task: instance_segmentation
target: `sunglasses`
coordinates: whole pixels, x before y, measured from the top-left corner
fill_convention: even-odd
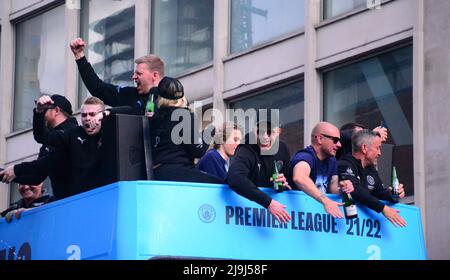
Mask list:
[[[338,137],[336,137],[324,134],[321,133],[322,136],[332,140],[334,144],[336,144],[342,140]]]
[[[100,112],[90,112],[88,113],[81,113],[81,117],[86,118],[84,117],[91,116],[89,117],[94,117]]]

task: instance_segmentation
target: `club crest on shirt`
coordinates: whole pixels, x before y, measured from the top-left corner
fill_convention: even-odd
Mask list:
[[[375,180],[371,175],[367,175],[366,179],[369,185],[375,185]]]
[[[374,188],[375,182],[375,180],[372,176],[368,175],[367,174],[366,179],[368,184],[368,188],[371,192]]]
[[[355,176],[355,175],[350,167],[348,167],[345,172],[345,175],[354,176]]]

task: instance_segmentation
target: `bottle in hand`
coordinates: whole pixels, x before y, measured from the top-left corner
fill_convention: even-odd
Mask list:
[[[282,167],[279,166],[281,162],[280,161],[278,162],[274,161],[274,172],[272,176],[273,182],[273,188],[274,188],[276,192],[283,192],[283,186],[282,182],[276,182],[276,180],[279,174],[279,171]]]
[[[395,199],[399,199],[399,181],[397,175],[396,169],[394,165],[392,171],[391,187],[392,185],[392,197]]]
[[[344,204],[344,211],[346,219],[352,219],[357,218],[357,210],[356,205],[351,195],[344,192],[342,195],[342,200]]]
[[[146,107],[146,112],[154,112],[155,108],[155,104],[150,98],[147,102]]]

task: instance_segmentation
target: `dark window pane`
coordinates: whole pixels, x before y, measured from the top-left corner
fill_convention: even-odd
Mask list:
[[[64,62],[67,43],[65,40],[65,31],[64,6],[59,6],[51,10],[22,22],[17,24],[16,29],[15,79],[14,94],[13,129],[15,131],[32,127],[32,117],[35,100],[42,94],[56,94],[65,95],[65,79],[63,73],[66,71]]]
[[[165,71],[167,75],[174,76],[189,69],[212,61],[213,43],[213,29],[214,1],[210,0],[173,0],[169,1],[161,0],[152,0],[151,46],[151,50],[165,61],[166,65]]]
[[[279,88],[267,91],[261,94],[230,103],[230,109],[236,109],[240,108],[244,110],[251,108],[258,110],[261,109],[278,109],[280,114],[280,122],[282,126],[282,131],[280,139],[288,145],[291,155],[300,149],[304,147],[303,137],[304,133],[304,85],[303,81],[298,81]],[[248,133],[248,128],[252,128],[253,124],[245,125]]]
[[[263,42],[268,41],[279,36],[297,31],[304,26],[304,0],[279,0],[275,1],[271,0],[231,0],[231,54],[245,50]]]
[[[389,178],[392,163],[396,166],[399,179],[405,186],[407,195],[412,195],[414,190],[413,169],[413,147],[412,80],[412,47],[406,47],[385,53],[335,70],[324,73],[324,119],[334,124],[338,127],[348,122],[355,122],[360,123],[371,129],[379,125],[383,119],[389,128],[389,137],[385,146],[387,154],[392,147],[392,161],[385,165],[380,164],[379,170],[384,180],[385,185],[390,185]],[[382,157],[390,156],[386,154]]]
[[[333,17],[338,16],[347,12],[354,10],[354,9],[367,6],[367,0],[323,0],[323,18],[325,19]]]
[[[81,37],[86,41],[87,45],[86,55],[99,77],[107,83],[124,86],[131,86],[134,84],[131,78],[134,70],[135,8],[135,0],[112,1],[108,0],[99,0],[93,1],[83,0],[81,7]],[[87,96],[87,90],[80,78],[79,85],[79,92],[78,105],[80,106],[83,101]]]

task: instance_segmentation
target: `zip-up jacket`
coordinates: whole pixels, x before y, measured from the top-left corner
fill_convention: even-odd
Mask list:
[[[148,94],[140,95],[135,87],[123,87],[107,83],[101,80],[95,72],[91,65],[87,60],[85,56],[76,61],[80,75],[89,92],[94,96],[102,100],[105,104],[113,107],[122,106],[130,106],[134,109],[128,114],[144,115],[147,102],[150,98],[156,98],[157,87],[153,87]]]
[[[69,196],[69,188],[71,181],[70,167],[67,165],[70,160],[70,156],[67,150],[62,147],[57,147],[43,144],[40,150],[38,158],[39,159],[14,165],[14,171],[17,177],[14,182],[21,184],[36,185],[44,181],[47,176],[50,178],[54,199],[61,199]],[[66,131],[78,126],[77,120],[71,116],[52,130]],[[44,118],[44,113],[38,113],[34,111],[33,120],[33,128],[38,124],[45,123]]]
[[[379,200],[385,200],[396,204],[399,200],[394,199],[388,189],[384,187],[383,183],[380,178],[376,169],[372,166],[370,166],[363,168],[360,160],[356,159],[352,154],[346,154],[338,162],[338,167],[339,181],[346,180],[350,180],[354,186],[354,190],[351,194],[354,200],[362,204],[379,213],[382,211],[385,205]]]
[[[290,154],[286,145],[280,141],[277,153],[273,155],[261,155],[259,146],[255,144],[242,144],[238,146],[228,172],[227,181],[231,189],[250,200],[254,201],[263,207],[267,208],[273,199],[257,187],[273,188],[273,184],[270,180],[275,170],[274,161],[283,161],[283,166],[279,172],[284,174],[288,181],[291,182]],[[291,188],[294,185],[290,184]]]
[[[47,131],[45,128],[45,123],[42,122],[41,125],[35,127],[35,135],[38,142],[54,146],[61,147],[67,150],[70,156],[70,162],[71,177],[70,196],[110,183],[108,178],[102,174],[102,155],[103,151],[102,146],[102,131],[94,135],[88,135],[82,126],[75,127],[65,131],[55,130]],[[122,106],[108,109],[112,114],[117,113],[125,113],[133,110],[128,106]]]
[[[40,206],[47,203],[54,201],[53,197],[48,195],[44,195],[34,200],[28,205],[25,203],[24,199],[21,199],[12,204],[11,204],[9,208],[0,213],[0,216],[5,217],[8,212],[22,208],[28,209]]]

